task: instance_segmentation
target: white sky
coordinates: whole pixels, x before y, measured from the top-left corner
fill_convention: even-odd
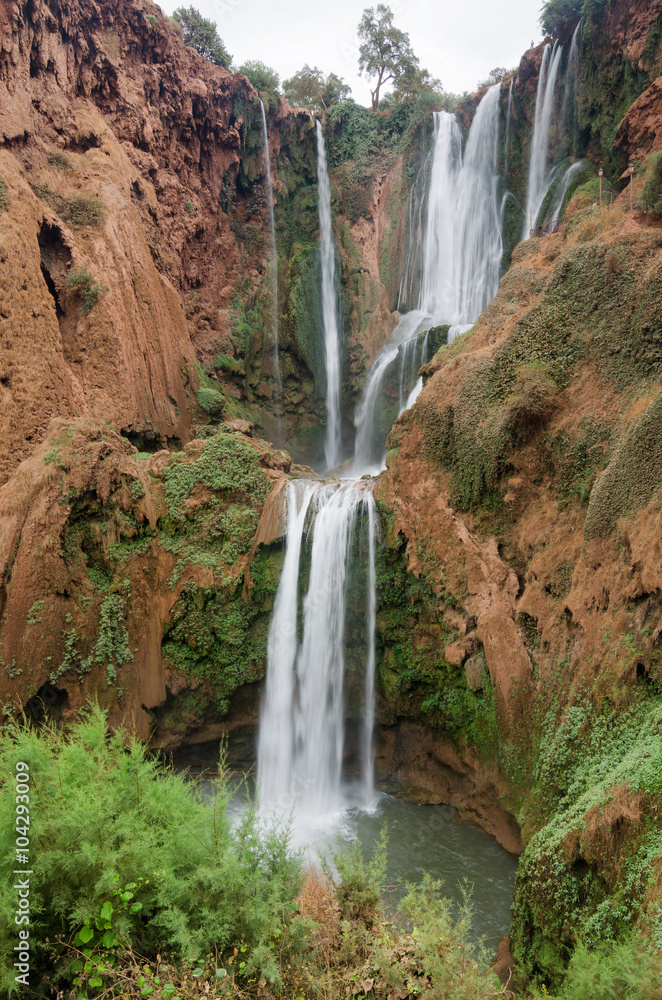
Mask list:
[[[306,63],[342,77],[350,85],[356,102],[370,105],[368,83],[357,75],[358,45],[356,30],[364,8],[377,5],[378,0],[272,0],[162,0],[161,7],[168,14],[178,7],[192,5],[217,23],[219,34],[237,66],[249,59],[258,59],[277,70],[282,80],[291,76]],[[472,91],[494,66],[514,68],[532,40],[537,44],[543,37],[538,22],[542,0],[508,0],[507,4],[484,0],[385,0],[394,12],[396,26],[409,33],[412,46],[423,67],[440,80],[446,90],[455,92]]]

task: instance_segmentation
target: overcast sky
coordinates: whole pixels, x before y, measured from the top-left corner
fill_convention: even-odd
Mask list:
[[[369,89],[365,80],[357,75],[358,45],[356,31],[363,9],[377,4],[359,0],[280,0],[164,0],[160,6],[169,15],[178,6],[191,4],[217,23],[220,34],[237,67],[249,59],[259,59],[276,69],[283,80],[292,75],[306,63],[317,66],[326,73],[334,71],[352,87],[354,99],[366,105],[370,103]],[[444,89],[455,92],[471,91],[496,66],[514,68],[525,50],[542,39],[538,20],[542,0],[508,0],[505,5],[490,0],[395,0],[389,5],[395,14],[395,24],[409,34],[413,48],[423,66],[443,82]]]

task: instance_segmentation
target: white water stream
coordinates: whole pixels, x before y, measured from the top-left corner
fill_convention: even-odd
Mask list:
[[[378,407],[383,404],[385,384],[393,365],[400,362],[398,416],[414,402],[422,387],[417,371],[427,359],[427,341],[419,335],[437,325],[450,325],[449,340],[469,329],[497,292],[503,252],[502,225],[503,207],[497,161],[500,105],[500,83],[489,89],[477,108],[463,155],[460,128],[454,116],[444,112],[434,114],[434,138],[431,165],[427,159],[420,170],[426,178],[429,171],[427,190],[420,175],[411,191],[417,198],[410,200],[409,243],[399,301],[412,301],[414,279],[419,277],[418,308],[404,314],[389,340],[371,366],[355,417],[356,434],[354,474],[375,473],[385,466],[384,434],[377,418]],[[422,197],[426,197],[426,210],[422,212]]]
[[[279,394],[278,404],[278,416],[279,438],[282,438],[281,423],[282,392],[283,390],[279,356],[279,326],[278,271],[278,258],[275,229],[274,202],[268,130],[264,104],[260,100],[264,145],[264,151],[266,170],[267,192],[272,250],[272,298],[274,354],[275,371]],[[278,444],[282,444],[282,440],[279,440]]]
[[[324,336],[326,376],[326,411],[327,423],[325,443],[325,456],[327,469],[335,468],[340,461],[341,439],[340,396],[340,344],[338,320],[338,305],[335,284],[335,249],[333,236],[331,212],[331,196],[325,144],[321,121],[316,123],[318,184],[319,194],[319,218],[321,245],[322,287],[322,305]]]

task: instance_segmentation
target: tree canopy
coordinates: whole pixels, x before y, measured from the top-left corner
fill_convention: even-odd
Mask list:
[[[246,76],[258,92],[273,91],[277,90],[280,82],[279,74],[275,70],[259,60],[247,60],[238,70]]]
[[[204,18],[193,6],[187,8],[182,6],[176,9],[173,14],[173,19],[182,26],[184,32],[183,39],[186,45],[193,47],[203,56],[213,63],[229,70],[232,59],[219,36],[216,25],[212,20]]]
[[[350,98],[351,92],[350,87],[334,73],[330,73],[325,77],[322,71],[316,67],[311,67],[307,64],[291,78],[283,82],[283,91],[285,96],[294,107],[304,107],[314,111],[325,111],[333,105],[344,103]]]
[[[577,24],[583,14],[584,0],[546,0],[541,11],[540,24],[545,35],[556,37],[569,27]]]
[[[375,89],[371,91],[373,112],[378,109],[381,88],[392,79],[396,83],[404,77],[412,79],[418,67],[418,60],[412,50],[408,34],[395,27],[393,23],[393,12],[385,4],[378,4],[376,8],[365,9],[357,31],[361,42],[359,53],[359,72],[376,81]]]

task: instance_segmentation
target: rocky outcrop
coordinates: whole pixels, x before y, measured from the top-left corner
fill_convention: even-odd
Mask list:
[[[237,688],[262,679],[266,665],[266,633],[279,572],[283,517],[278,515],[290,457],[227,427],[218,435],[191,441],[181,453],[160,452],[145,457],[107,426],[83,419],[71,423],[58,419],[50,423],[47,440],[0,490],[0,695],[6,716],[21,709],[38,719],[53,700],[55,716],[72,717],[92,699],[108,711],[112,725],[130,724],[145,741],[156,731],[156,746],[180,746],[189,730],[221,721]]]
[[[660,785],[639,775],[662,766],[658,732],[662,678],[662,493],[662,440],[659,414],[662,397],[662,243],[656,229],[646,229],[621,212],[588,208],[573,217],[565,232],[519,245],[496,298],[469,334],[439,352],[424,370],[426,384],[414,407],[397,422],[389,438],[388,468],[375,490],[388,519],[388,548],[399,552],[428,595],[412,651],[411,717],[392,679],[387,655],[381,667],[388,712],[425,722],[436,735],[415,765],[403,763],[402,780],[432,795],[448,781],[449,741],[462,764],[449,765],[481,817],[479,787],[500,787],[499,798],[521,827],[524,847],[517,887],[513,947],[522,977],[537,972],[553,982],[575,937],[591,933],[597,906],[614,922],[631,864],[644,865],[642,881],[628,893],[629,919],[645,929],[654,918],[654,901],[662,870],[659,852],[650,847],[646,816],[655,828]],[[498,760],[498,781],[490,768]]]

